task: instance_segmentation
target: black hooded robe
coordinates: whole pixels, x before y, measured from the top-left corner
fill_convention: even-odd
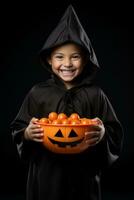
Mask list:
[[[18,114],[11,125],[12,133],[13,137],[18,149],[21,158],[28,162],[29,167],[27,185],[27,200],[72,200],[76,199],[87,200],[101,200],[100,189],[100,182],[101,172],[117,160],[120,154],[122,143],[122,133],[123,135],[122,127],[107,97],[101,88],[97,86],[93,83],[93,78],[98,67],[98,63],[94,52],[90,42],[85,32],[80,23],[72,6],[69,6],[57,27],[52,33],[46,42],[41,52],[41,58],[46,66],[51,67],[42,58],[45,58],[51,48],[69,41],[72,41],[84,47],[89,54],[90,59],[90,64],[94,64],[90,71],[90,65],[86,67],[86,71],[78,78],[76,86],[68,90],[67,90],[62,82],[55,75],[51,79],[43,83],[38,84],[33,87],[26,96]],[[51,111],[55,111],[58,113],[63,112],[69,114],[76,112],[82,117],[94,118],[98,117],[103,121],[105,128],[105,134],[101,142],[94,146],[79,154],[66,155],[62,154],[56,154],[49,151],[41,144],[33,141],[26,141],[23,136],[24,135],[24,131],[28,125],[32,117],[40,118],[45,116],[46,118]]]

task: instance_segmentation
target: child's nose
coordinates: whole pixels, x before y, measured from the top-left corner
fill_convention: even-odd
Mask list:
[[[64,66],[68,67],[72,66],[72,64],[71,59],[67,58],[66,58],[64,62]]]

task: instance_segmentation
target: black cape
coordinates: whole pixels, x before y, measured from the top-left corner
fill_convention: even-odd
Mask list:
[[[117,117],[113,108],[106,95],[101,88],[95,85],[93,81],[99,65],[90,41],[87,36],[72,6],[69,6],[58,25],[49,37],[42,49],[40,53],[41,61],[46,68],[51,71],[50,67],[45,58],[53,47],[67,42],[72,41],[82,46],[86,50],[89,57],[89,61],[82,74],[75,80],[76,86],[68,90],[67,90],[62,82],[59,78],[52,74],[52,78],[43,83],[40,83],[32,87],[28,93],[16,117],[11,124],[12,135],[20,156],[24,161],[28,162],[29,168],[27,184],[27,200],[72,200],[76,199],[89,200],[100,200],[100,180],[101,172],[117,160],[120,154],[122,143],[122,133],[123,135],[122,127]],[[77,112],[82,117],[94,118],[99,117],[103,122],[106,130],[105,135],[101,142],[95,146],[79,154],[69,155],[65,155],[52,153],[45,148],[42,144],[30,141],[26,141],[23,136],[25,128],[27,127],[32,117],[40,118],[45,116],[46,118],[51,111],[64,112],[69,115],[73,112]]]

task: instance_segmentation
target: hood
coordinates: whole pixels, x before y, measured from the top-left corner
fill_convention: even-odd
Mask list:
[[[99,67],[99,65],[93,48],[91,44],[91,42],[86,33],[80,22],[80,21],[72,5],[69,5],[67,9],[56,27],[49,36],[39,53],[41,63],[52,73],[51,68],[47,61],[47,57],[50,53],[52,49],[53,48],[60,45],[64,44],[68,42],[73,42],[79,45],[85,49],[88,55],[88,61],[89,59],[88,67],[93,66],[93,71],[97,71],[97,70]]]

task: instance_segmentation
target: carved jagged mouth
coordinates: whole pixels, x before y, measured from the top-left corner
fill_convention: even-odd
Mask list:
[[[84,136],[83,138],[73,142],[62,142],[56,141],[48,137],[48,138],[51,142],[52,143],[58,145],[60,147],[64,147],[69,146],[73,147],[81,143],[84,139]]]

